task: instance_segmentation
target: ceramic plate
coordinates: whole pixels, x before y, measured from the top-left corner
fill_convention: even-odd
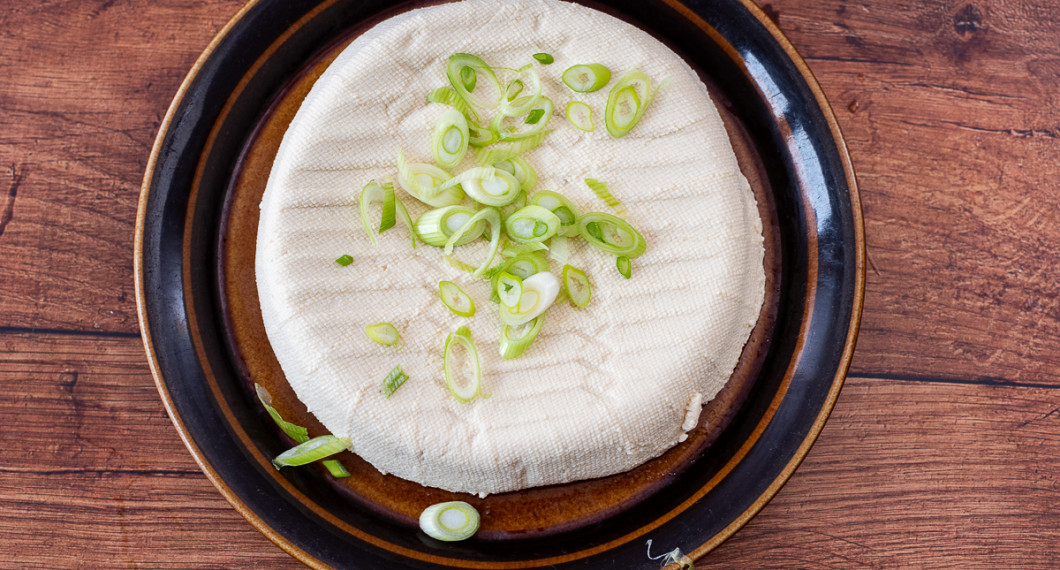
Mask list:
[[[773,496],[809,450],[838,395],[852,353],[861,311],[864,247],[860,207],[852,170],[832,112],[804,63],[767,18],[750,3],[731,0],[692,2],[633,0],[590,5],[631,22],[668,44],[698,70],[719,106],[742,167],[756,192],[766,229],[767,303],[731,383],[704,412],[705,421],[684,444],[632,472],[602,479],[478,498],[429,489],[379,473],[350,453],[341,456],[354,477],[337,481],[315,467],[275,471],[268,460],[290,445],[255,399],[252,384],[268,386],[286,418],[322,434],[322,428],[291,395],[264,335],[256,300],[253,259],[258,204],[278,142],[305,93],[338,51],[374,23],[424,3],[363,0],[260,0],[245,7],[223,30],[191,70],[160,129],[143,184],[136,235],[137,291],[141,325],[159,391],[185,442],[213,483],[250,522],[292,555],[310,565],[365,568],[655,568],[659,562],[647,559],[646,541],[652,539],[655,553],[678,548],[699,558],[737,530]],[[418,531],[414,518],[425,505],[455,498],[469,500],[484,514],[483,527],[473,540],[452,544],[436,542]]]

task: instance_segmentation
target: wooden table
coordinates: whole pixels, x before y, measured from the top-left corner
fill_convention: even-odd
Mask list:
[[[1060,565],[1060,8],[1045,0],[993,0],[950,2],[775,0],[763,7],[806,59],[837,112],[860,182],[870,261],[861,334],[849,379],[818,442],[788,484],[756,518],[697,566],[740,567],[1039,567]],[[132,243],[139,187],[155,132],[185,72],[244,0],[105,0],[9,2],[0,5],[0,435],[0,541],[4,566],[300,566],[241,518],[201,473],[162,408],[140,340],[134,301]]]

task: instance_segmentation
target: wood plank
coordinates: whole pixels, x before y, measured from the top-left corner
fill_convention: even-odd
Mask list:
[[[734,568],[844,567],[967,568],[1052,567],[1060,557],[1060,393],[1054,388],[884,380],[852,376],[844,388],[836,408],[816,444],[790,481],[757,517],[704,561],[710,564]]]
[[[1054,113],[1060,102],[1060,7],[1046,2],[902,3],[901,8],[876,2],[778,0],[768,8],[818,77],[838,116],[857,172],[864,207],[870,264],[863,326],[854,367],[857,373],[985,379],[998,378],[1031,383],[1060,384],[1060,251],[1060,212],[1055,206],[1058,188],[1055,165],[1060,149],[1060,125]]]

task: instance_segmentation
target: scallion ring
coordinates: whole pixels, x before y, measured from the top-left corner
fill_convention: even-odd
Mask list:
[[[566,108],[566,116],[571,125],[578,129],[586,132],[590,132],[594,130],[592,109],[588,104],[578,101],[571,101]]]
[[[501,207],[512,203],[517,197],[521,190],[521,185],[514,175],[497,168],[487,166],[485,167],[474,167],[462,173],[454,180],[459,179],[463,192],[477,202],[487,206]]]
[[[464,540],[473,536],[480,526],[480,517],[477,511],[468,503],[460,501],[452,501],[429,506],[420,514],[419,525],[422,531],[432,538],[443,541],[457,541]]]
[[[500,84],[492,68],[480,58],[472,54],[456,53],[450,56],[447,66],[447,75],[450,82],[457,95],[473,107],[492,109],[496,108],[503,94]],[[493,91],[481,97],[474,92],[482,92],[478,89],[483,87],[482,83],[486,83],[485,90]]]
[[[477,348],[469,329],[465,326],[461,326],[455,331],[449,334],[445,342],[443,352],[443,361],[444,375],[449,392],[459,401],[465,403],[482,394],[482,385],[481,368]],[[457,376],[457,368],[460,364],[457,350],[461,348],[466,352],[465,361],[470,374],[462,378]]]
[[[468,148],[470,135],[467,121],[464,115],[455,109],[447,109],[439,118],[435,125],[432,142],[432,155],[436,163],[442,168],[453,168],[462,160]]]
[[[611,77],[611,72],[605,65],[593,63],[595,64],[583,64],[575,65],[565,70],[562,76],[562,81],[572,90],[576,92],[583,93],[592,92],[598,90],[607,84]]]
[[[572,303],[579,307],[583,307],[587,306],[591,298],[591,286],[587,276],[584,272],[570,265],[564,265],[562,273],[564,288],[568,296]]]
[[[640,121],[645,111],[653,100],[658,90],[652,86],[651,79],[644,73],[637,71],[630,71],[619,80],[610,90],[605,112],[605,124],[612,137],[617,138],[624,136]]]
[[[430,245],[438,247],[444,247],[452,235],[466,224],[476,213],[474,209],[459,205],[455,205],[426,211],[415,223],[416,231],[422,241]],[[484,233],[486,226],[485,222],[481,222],[476,226],[468,229],[454,245],[463,245],[477,239]]]
[[[367,336],[373,341],[379,344],[390,346],[397,344],[400,340],[400,335],[397,329],[390,323],[384,322],[366,326],[365,331]]]
[[[443,280],[439,282],[439,292],[442,303],[453,313],[463,317],[470,317],[474,315],[476,309],[473,301],[459,286],[452,282]]]
[[[476,110],[471,107],[466,101],[459,96],[453,88],[449,87],[439,87],[430,92],[427,97],[427,101],[451,106],[456,110],[464,115],[469,122],[473,120],[479,120],[479,116]]]
[[[632,265],[630,258],[626,256],[619,256],[616,260],[616,267],[620,274],[624,276],[627,280],[631,277]]]
[[[517,306],[523,291],[522,279],[508,272],[502,272],[497,276],[496,285],[496,292],[501,304],[509,308],[513,308]]]
[[[500,320],[505,324],[514,326],[525,323],[537,317],[546,311],[554,302],[561,289],[560,280],[550,272],[544,270],[522,280],[522,294],[517,304],[511,308],[501,304],[498,308]]]
[[[503,325],[499,346],[499,353],[503,359],[513,359],[524,353],[534,341],[540,332],[544,323],[545,316],[542,314],[527,322],[519,325]]]
[[[519,243],[542,242],[550,238],[558,232],[561,226],[561,220],[554,213],[543,207],[534,205],[528,205],[509,216],[505,222],[505,229],[510,239]]]
[[[306,428],[286,421],[281,417],[279,413],[272,405],[272,397],[266,389],[258,384],[255,384],[255,390],[260,401],[274,421],[282,431],[297,443],[303,443],[309,440],[308,432]],[[343,478],[350,477],[351,473],[337,460],[329,459],[321,462],[333,477],[338,478]]]
[[[399,152],[397,160],[398,180],[402,188],[413,197],[435,208],[458,204],[465,196],[459,186],[440,187],[452,177],[449,173],[433,165],[420,163],[409,163],[402,152]]]
[[[541,82],[536,70],[532,65],[523,69],[519,70],[519,77],[508,84],[505,93],[498,106],[498,113],[505,116],[520,116],[531,112],[543,92]]]
[[[277,469],[287,466],[301,466],[325,458],[348,449],[352,443],[347,439],[328,434],[310,439],[278,455],[272,462]]]
[[[412,246],[415,247],[416,241],[416,233],[410,216],[403,203],[395,196],[392,183],[381,184],[373,180],[364,186],[359,197],[359,209],[362,226],[373,246],[377,245],[376,232],[372,231],[368,217],[371,203],[381,201],[384,205],[384,214],[382,218],[387,217],[385,204],[393,200],[394,211],[408,229],[411,236]],[[385,227],[387,220],[381,219],[379,234],[390,226]]]
[[[561,226],[556,234],[570,237],[578,234],[577,221],[578,217],[578,213],[577,209],[572,202],[563,195],[549,190],[542,190],[533,194],[530,198],[530,204],[540,206],[551,212],[559,218]]]
[[[514,141],[528,138],[542,133],[552,116],[554,109],[554,105],[551,99],[543,95],[538,97],[531,107],[526,110],[525,115],[512,116],[497,114],[491,122],[490,128],[498,134],[500,141]],[[531,124],[526,123],[526,117],[536,112],[540,113],[540,119]]]
[[[469,122],[469,145],[476,148],[491,145],[499,140],[499,135],[488,127],[482,127],[476,124]]]
[[[524,280],[532,275],[540,272],[549,270],[549,263],[540,253],[526,253],[511,258],[491,269],[488,276],[491,281],[491,296],[490,300],[494,302],[501,302],[497,293],[497,283],[501,274],[507,272]]]
[[[585,183],[598,197],[615,210],[617,214],[624,215],[626,212],[624,205],[609,191],[607,183],[591,178],[585,178]]]
[[[542,52],[533,54],[533,58],[539,62],[545,65],[550,64],[554,62],[554,58],[551,54]]]
[[[633,259],[643,254],[646,249],[646,242],[641,234],[626,221],[614,215],[601,212],[590,212],[580,216],[578,222],[579,234],[593,246],[609,254],[626,257]]]
[[[451,235],[444,247],[445,258],[451,258],[453,249],[463,238],[466,233],[474,231],[475,225],[483,221],[490,223],[490,241],[489,250],[485,259],[472,274],[476,277],[481,276],[492,263],[500,246],[501,230],[501,219],[498,210],[492,207],[488,207],[475,213],[464,225]]]
[[[407,374],[402,370],[401,366],[395,366],[387,375],[384,379],[382,385],[382,392],[385,398],[390,398],[408,379]]]

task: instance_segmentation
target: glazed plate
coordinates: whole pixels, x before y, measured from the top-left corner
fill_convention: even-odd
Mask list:
[[[372,24],[425,3],[372,0],[262,0],[246,5],[222,31],[192,69],[176,97],[157,138],[143,184],[136,233],[137,294],[142,331],[160,394],[182,437],[208,477],[247,520],[289,553],[310,566],[364,568],[656,568],[645,547],[650,538],[654,555],[677,547],[698,559],[734,533],[777,492],[809,450],[836,400],[852,354],[862,306],[864,245],[860,206],[852,169],[832,112],[801,58],[757,7],[738,0],[635,0],[587,4],[635,24],[669,45],[698,71],[719,106],[742,167],[756,194],[765,227],[767,292],[763,313],[729,385],[708,407],[687,441],[635,470],[611,477],[481,498],[429,489],[379,472],[349,452],[339,456],[353,476],[337,481],[315,466],[277,471],[268,460],[291,445],[256,400],[253,383],[268,387],[284,417],[318,435],[324,430],[291,393],[268,343],[257,304],[253,266],[258,204],[280,139],[307,91],[338,52]],[[483,515],[482,530],[471,540],[453,544],[434,541],[417,530],[416,517],[427,504],[454,499],[470,501]]]

